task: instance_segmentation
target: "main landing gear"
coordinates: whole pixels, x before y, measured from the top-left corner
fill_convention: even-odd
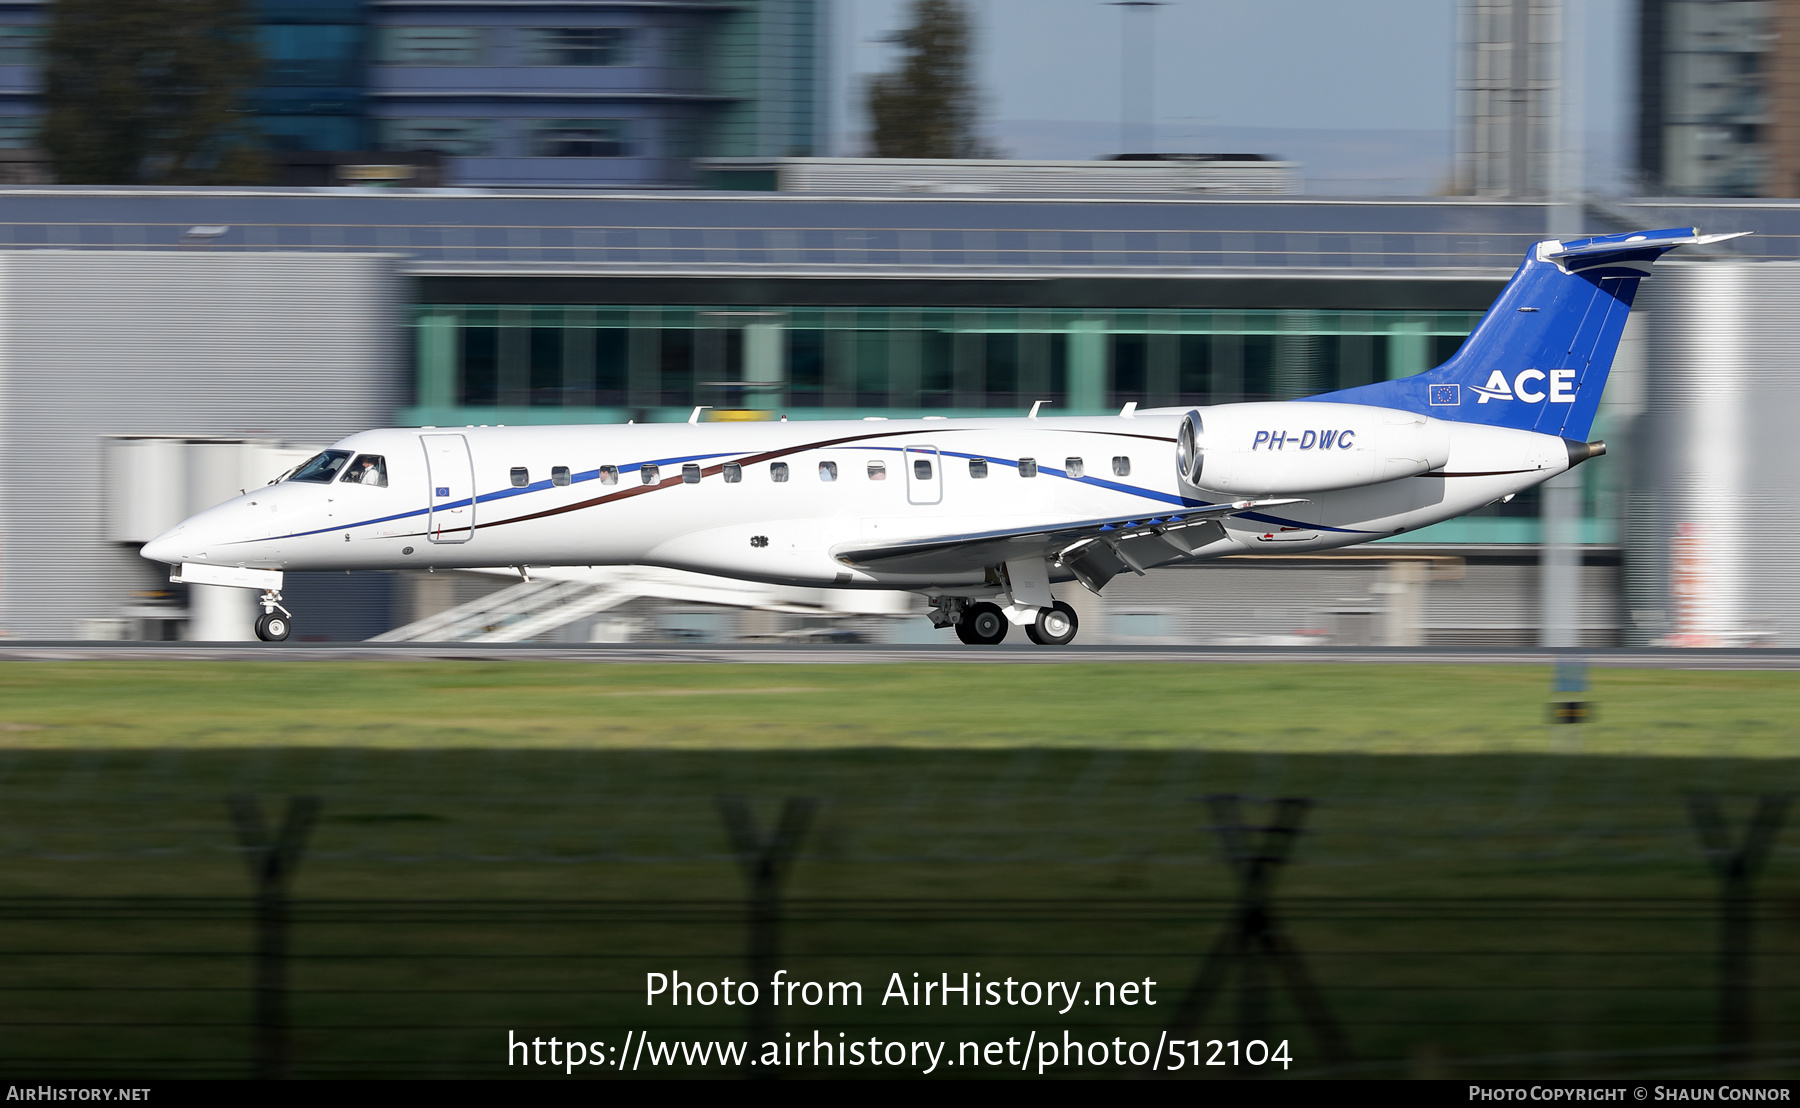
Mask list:
[[[955,625],[956,634],[961,642],[970,645],[996,645],[1004,640],[1009,629],[1009,623],[1001,609],[992,603],[983,602],[968,606]]]
[[[259,639],[266,642],[279,642],[287,639],[291,631],[291,613],[281,604],[282,596],[279,590],[265,590],[260,599],[264,612],[255,622],[255,631]]]
[[[998,605],[985,601],[971,603],[960,598],[944,598],[937,601],[930,615],[935,626],[953,626],[960,641],[969,645],[996,645],[1005,640],[1011,624],[1006,614]],[[1051,606],[1038,609],[1036,621],[1025,626],[1027,637],[1035,644],[1047,646],[1068,645],[1075,637],[1079,624],[1075,611],[1066,603],[1057,600]]]
[[[1073,640],[1078,629],[1078,619],[1072,607],[1058,600],[1051,607],[1039,609],[1037,622],[1026,627],[1026,632],[1031,641],[1039,645],[1056,646],[1066,645]]]

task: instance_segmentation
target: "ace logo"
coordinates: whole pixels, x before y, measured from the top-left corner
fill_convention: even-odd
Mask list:
[[[1519,372],[1510,384],[1502,371],[1494,370],[1485,385],[1470,385],[1471,389],[1480,395],[1479,404],[1485,404],[1492,400],[1511,400],[1516,399],[1530,403],[1544,402],[1547,398],[1550,403],[1574,403],[1576,369],[1552,369],[1547,375],[1541,370],[1529,368]],[[1541,386],[1544,382],[1548,383],[1547,393]]]

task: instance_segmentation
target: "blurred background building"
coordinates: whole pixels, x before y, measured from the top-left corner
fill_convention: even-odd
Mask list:
[[[1645,191],[1680,196],[1792,196],[1800,193],[1800,4],[1792,0],[1640,0],[1638,166]]]
[[[1458,14],[1456,183],[1460,192],[1489,197],[1545,198],[1559,189],[1559,159],[1564,149],[1559,128],[1563,109],[1562,52],[1564,48],[1562,0],[1460,0]]]
[[[828,57],[828,0],[627,0],[579,3],[447,0],[256,0],[252,4],[263,65],[246,103],[273,150],[277,183],[327,186],[370,177],[339,174],[338,166],[421,165],[431,179],[421,182],[400,170],[374,180],[498,187],[601,187],[668,186],[692,183],[696,157],[803,156],[820,153],[828,125],[824,72]],[[42,114],[42,49],[50,0],[13,0],[0,6],[1,143],[14,150],[31,149]]]
[[[1800,643],[1800,605],[1784,568],[1797,529],[1782,421],[1792,416],[1800,302],[1800,180],[1779,176],[1797,144],[1782,129],[1791,2],[1642,0],[1639,104],[1646,196],[1580,194],[1568,168],[1568,13],[1562,0],[1464,0],[1458,11],[1456,197],[1304,197],[1299,165],[1264,154],[1137,155],[1076,162],[994,158],[965,134],[952,155],[827,158],[830,6],[822,1],[592,3],[262,0],[255,8],[264,67],[247,101],[274,149],[274,172],[324,188],[56,186],[38,150],[44,2],[0,3],[0,206],[0,629],[11,638],[216,636],[236,618],[201,591],[169,586],[135,546],[182,515],[273,477],[304,452],[371,425],[674,421],[702,404],[739,418],[1013,414],[1042,399],[1063,413],[1288,398],[1424,371],[1453,354],[1531,243],[1549,234],[1690,225],[1758,234],[1663,266],[1641,294],[1596,428],[1612,455],[1577,472],[1575,640],[1592,645]],[[1072,589],[1088,642],[1528,646],[1543,635],[1541,496],[1530,494],[1433,528],[1333,555],[1232,559],[1113,582],[1102,599]],[[292,575],[301,638],[631,639],[846,638],[936,641],[911,598],[768,590],[640,569],[515,579],[501,575]],[[1750,119],[1718,146],[1725,104]]]

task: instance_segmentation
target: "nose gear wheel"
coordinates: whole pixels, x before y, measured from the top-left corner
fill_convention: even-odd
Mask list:
[[[291,633],[291,613],[281,604],[282,596],[280,590],[265,590],[258,600],[265,612],[255,621],[255,631],[258,638],[266,642],[276,642],[285,641]]]

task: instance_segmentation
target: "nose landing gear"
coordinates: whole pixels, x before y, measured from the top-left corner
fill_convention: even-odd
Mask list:
[[[282,596],[280,590],[265,590],[259,598],[265,612],[255,621],[255,631],[259,639],[266,642],[279,642],[287,639],[291,631],[291,613],[281,604]]]

